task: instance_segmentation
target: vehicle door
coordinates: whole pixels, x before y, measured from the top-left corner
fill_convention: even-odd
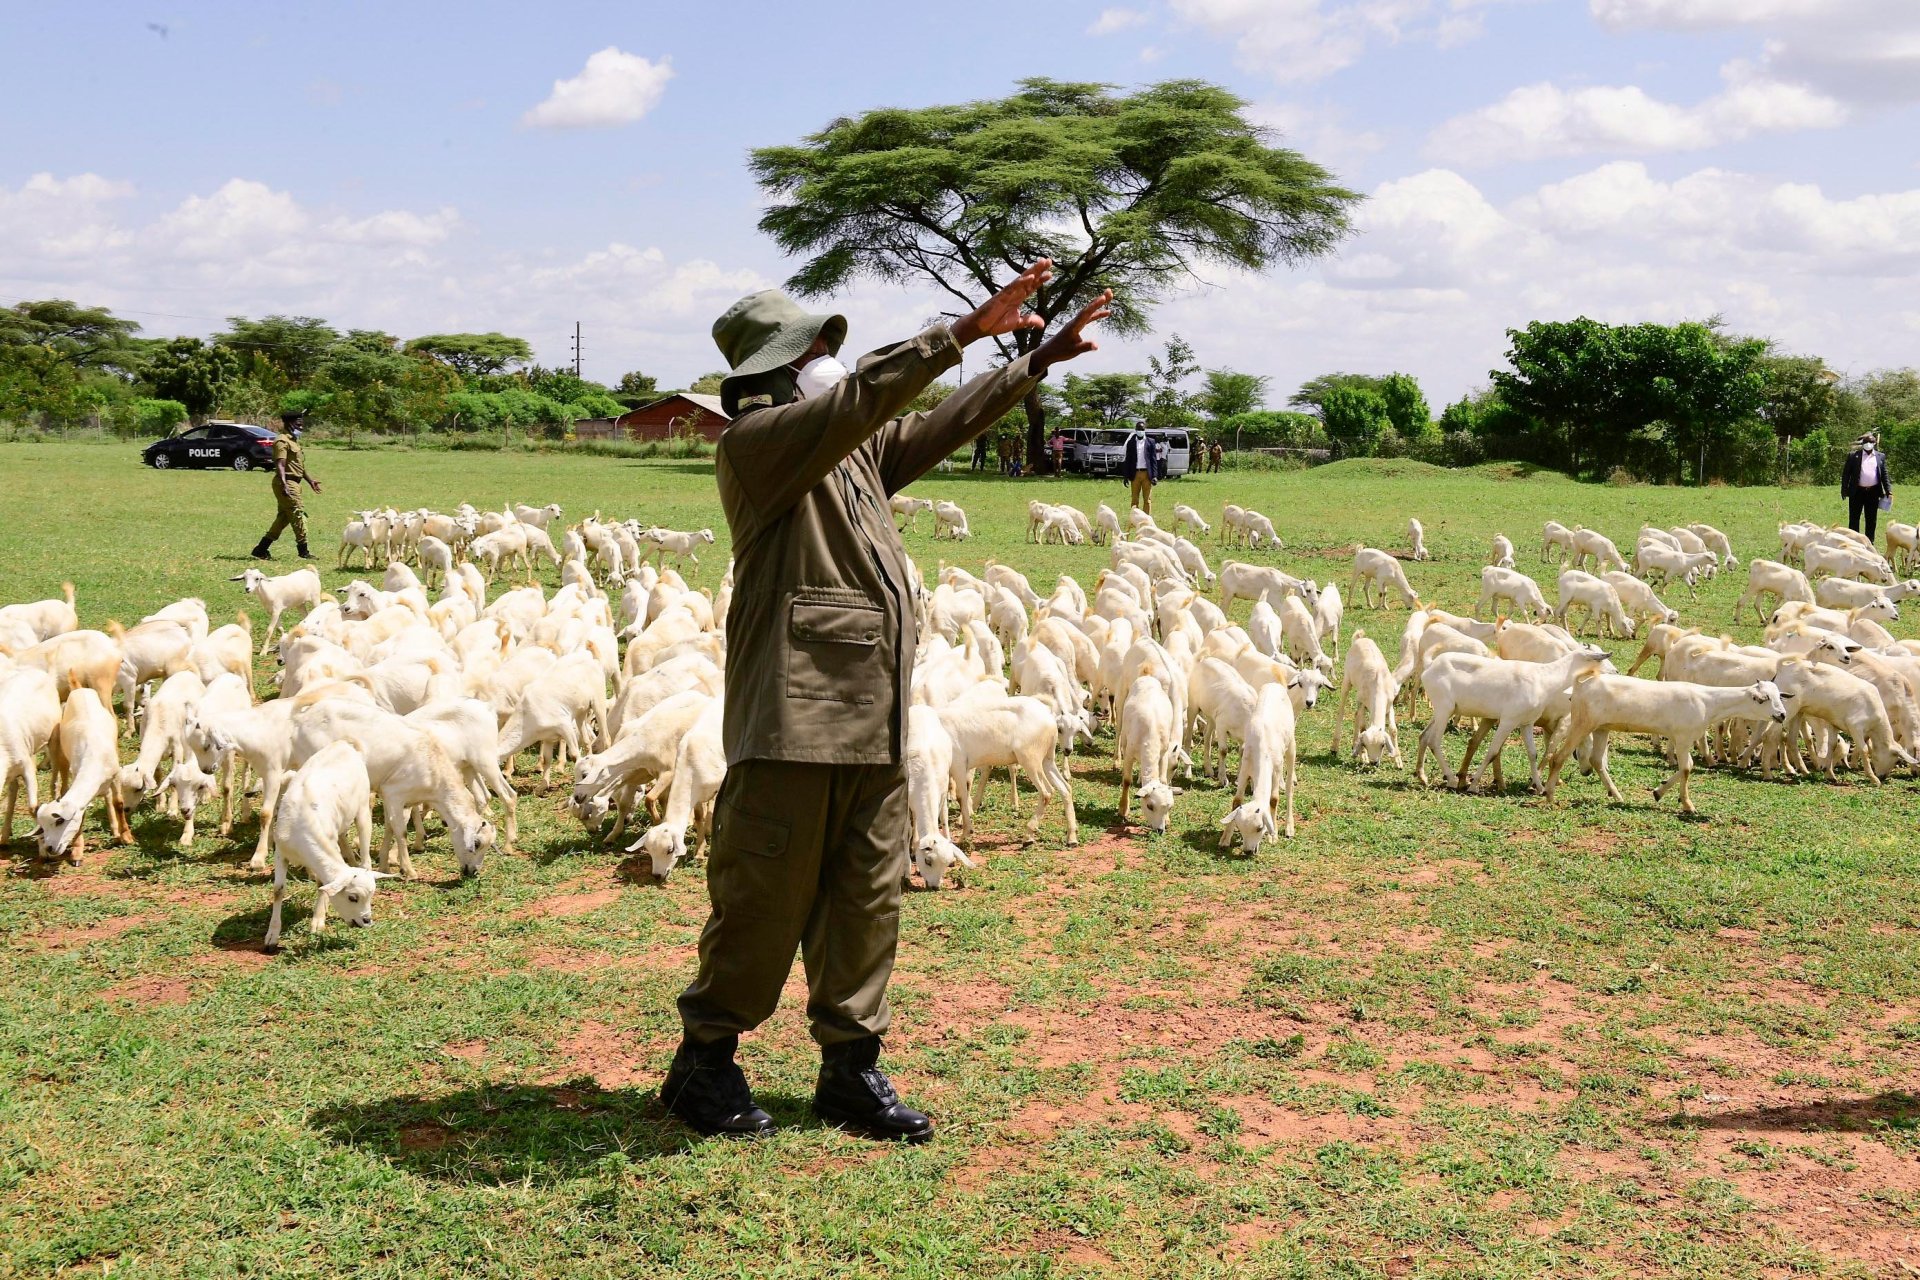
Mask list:
[[[176,460],[179,465],[194,468],[218,467],[224,465],[225,451],[213,427],[200,427],[184,433],[176,443]]]

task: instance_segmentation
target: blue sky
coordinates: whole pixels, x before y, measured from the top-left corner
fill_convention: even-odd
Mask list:
[[[679,383],[717,365],[706,327],[728,301],[793,269],[754,229],[760,202],[743,164],[750,147],[791,140],[846,112],[1004,94],[1024,74],[1131,84],[1196,75],[1232,86],[1281,137],[1370,195],[1356,235],[1332,262],[1257,278],[1217,273],[1159,311],[1159,327],[1193,339],[1203,362],[1271,375],[1280,394],[1330,368],[1415,372],[1437,404],[1482,381],[1504,348],[1503,329],[1535,318],[1676,319],[1714,314],[1853,371],[1920,362],[1920,4],[1912,0],[1160,0],[926,5],[599,4],[197,4],[169,0],[149,6],[10,6],[0,14],[0,95],[10,127],[0,154],[0,298],[68,296],[118,307],[156,333],[209,332],[228,314],[296,313],[399,332],[497,328],[527,336],[548,363],[566,359],[574,320],[584,324],[587,372],[608,379],[637,366]],[[866,285],[837,300],[866,347],[908,331],[940,306],[931,291]],[[1110,343],[1088,367],[1137,367],[1143,347]]]

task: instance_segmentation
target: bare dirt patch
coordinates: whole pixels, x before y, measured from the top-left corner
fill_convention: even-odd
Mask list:
[[[527,963],[534,968],[564,973],[586,973],[620,966],[625,962],[603,951],[561,947],[538,947],[527,953]]]
[[[158,920],[158,916],[148,913],[138,913],[114,917],[84,925],[46,931],[31,937],[31,942],[48,949],[62,949],[82,946],[115,938],[137,927]]]
[[[485,1040],[473,1040],[442,1045],[442,1052],[448,1056],[471,1063],[477,1063],[483,1059],[488,1048]]]
[[[412,1153],[434,1152],[443,1149],[453,1142],[453,1134],[447,1128],[436,1123],[420,1123],[404,1127],[399,1134],[399,1144],[402,1150]]]
[[[248,940],[216,943],[215,948],[209,957],[224,967],[246,969],[256,969],[275,963],[275,956],[265,951],[262,942]]]
[[[186,1005],[193,995],[192,985],[188,979],[155,975],[146,975],[118,983],[101,991],[99,995],[102,1000],[111,1003],[124,1003],[145,1006]]]
[[[616,886],[589,891],[555,895],[539,899],[514,913],[516,918],[567,918],[588,914],[613,904],[620,899],[623,890]]]
[[[555,1066],[543,1077],[551,1082],[589,1076],[603,1089],[625,1088],[640,1083],[653,1083],[658,1073],[656,1059],[672,1046],[666,1042],[652,1042],[597,1021],[590,1020],[580,1024],[556,1044],[552,1060]]]

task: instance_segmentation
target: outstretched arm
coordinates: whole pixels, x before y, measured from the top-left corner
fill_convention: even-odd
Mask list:
[[[908,415],[882,429],[878,442],[881,474],[890,494],[896,493],[938,465],[939,461],[988,428],[1030,392],[1050,366],[1097,349],[1097,344],[1083,335],[1088,326],[1108,316],[1111,290],[1102,293],[1039,347],[998,370],[975,377],[930,412]]]
[[[915,338],[860,363],[860,367],[824,396],[750,413],[724,431],[720,446],[721,461],[760,519],[772,519],[785,511],[894,417],[939,374],[957,362],[961,347],[979,338],[1037,326],[1043,322],[1022,312],[1023,303],[1051,277],[1051,261],[1043,259],[974,311],[947,326],[934,326]]]

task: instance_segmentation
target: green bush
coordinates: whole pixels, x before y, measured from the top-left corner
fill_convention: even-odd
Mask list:
[[[1238,451],[1229,450],[1223,453],[1222,469],[1227,471],[1278,472],[1305,470],[1310,464],[1307,459],[1298,455],[1275,455],[1242,450]]]

